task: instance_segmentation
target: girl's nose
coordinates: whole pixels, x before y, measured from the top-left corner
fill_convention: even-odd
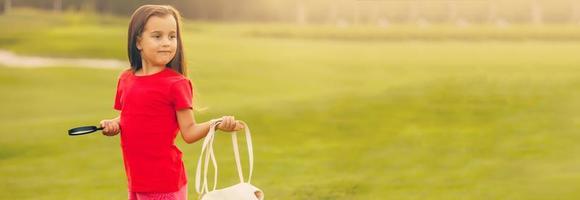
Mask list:
[[[170,38],[165,38],[167,39],[163,39],[162,42],[162,46],[169,46],[171,42],[169,39]]]
[[[161,45],[164,46],[169,46],[171,43],[171,41],[169,37],[164,37],[161,42]]]

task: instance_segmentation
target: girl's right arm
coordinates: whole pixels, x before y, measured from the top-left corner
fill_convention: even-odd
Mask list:
[[[101,120],[99,124],[100,124],[100,126],[104,128],[102,132],[103,132],[103,135],[109,136],[113,136],[118,134],[119,132],[120,134],[120,116],[117,117],[112,119],[109,119]]]

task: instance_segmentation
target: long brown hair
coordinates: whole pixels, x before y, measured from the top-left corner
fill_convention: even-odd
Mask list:
[[[149,18],[153,16],[164,17],[168,15],[173,16],[177,23],[177,49],[174,57],[166,66],[180,73],[185,76],[187,76],[187,68],[184,56],[183,45],[181,37],[181,15],[175,8],[169,5],[144,5],[136,9],[131,18],[128,31],[128,55],[131,67],[134,72],[142,68],[142,59],[139,51],[136,46],[138,38],[141,36],[145,25]]]

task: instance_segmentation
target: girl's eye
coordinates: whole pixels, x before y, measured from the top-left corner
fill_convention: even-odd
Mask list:
[[[170,36],[171,39],[175,39],[177,37],[175,36]]]
[[[159,35],[155,35],[152,37],[156,38],[160,38],[160,36]]]

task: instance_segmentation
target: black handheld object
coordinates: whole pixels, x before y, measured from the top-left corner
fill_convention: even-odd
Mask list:
[[[71,136],[85,135],[86,134],[92,133],[99,130],[103,130],[103,127],[91,126],[82,126],[84,127],[80,127],[69,129],[68,131],[68,135]]]

